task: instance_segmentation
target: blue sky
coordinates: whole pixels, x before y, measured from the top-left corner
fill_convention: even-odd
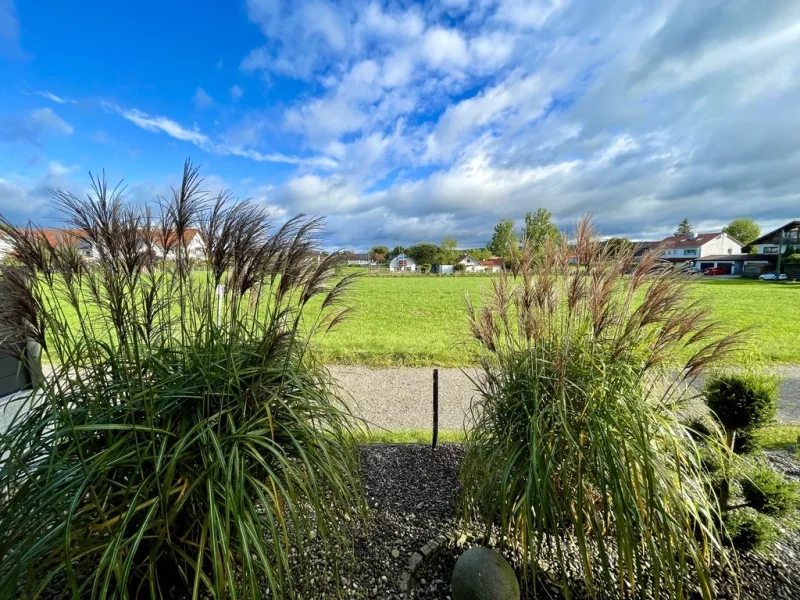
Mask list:
[[[361,250],[374,243],[405,244],[453,235],[463,247],[486,243],[496,220],[521,219],[526,211],[545,206],[565,229],[584,213],[592,213],[603,234],[645,239],[667,234],[686,216],[702,231],[715,230],[735,217],[752,216],[765,228],[800,215],[800,4],[794,0],[685,0],[594,2],[587,0],[438,0],[424,3],[251,0],[240,2],[105,2],[49,3],[0,0],[0,212],[13,221],[57,225],[48,195],[52,187],[84,193],[90,172],[105,170],[110,180],[126,179],[128,200],[143,204],[168,191],[187,156],[201,166],[209,191],[228,189],[267,205],[277,220],[299,212],[328,216],[327,246]]]

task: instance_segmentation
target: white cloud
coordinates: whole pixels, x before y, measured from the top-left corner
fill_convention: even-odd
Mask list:
[[[426,32],[422,48],[423,55],[428,64],[436,68],[449,67],[464,67],[469,61],[466,42],[458,30],[435,27]]]
[[[313,166],[319,168],[333,168],[337,162],[325,157],[298,157],[274,152],[264,153],[254,149],[244,147],[223,141],[218,142],[213,140],[197,127],[191,129],[184,127],[175,121],[167,117],[150,115],[137,109],[125,109],[116,105],[107,104],[106,108],[139,127],[150,132],[164,133],[175,139],[188,142],[205,151],[215,154],[237,156],[260,162],[280,163]]]
[[[237,101],[243,96],[244,90],[238,85],[233,85],[230,89],[229,93],[232,100]]]
[[[214,105],[214,100],[202,87],[198,87],[195,92],[192,99],[193,103],[198,110],[202,110],[210,107]]]
[[[48,91],[36,91],[35,94],[58,104],[76,103],[75,101],[68,98],[58,96]]]

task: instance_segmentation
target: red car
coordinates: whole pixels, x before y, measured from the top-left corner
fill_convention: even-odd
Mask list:
[[[707,276],[721,275],[725,274],[725,269],[724,269],[720,267],[711,267],[713,268],[708,268],[703,271],[703,274]]]

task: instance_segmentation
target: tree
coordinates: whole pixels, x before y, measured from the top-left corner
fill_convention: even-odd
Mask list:
[[[555,242],[560,234],[558,227],[552,221],[552,216],[550,212],[543,208],[539,208],[535,213],[527,212],[525,218],[525,223],[523,233],[523,237],[529,241],[530,247],[535,249],[542,248],[549,239]]]
[[[440,246],[439,261],[442,264],[453,264],[456,258],[457,242],[452,236],[445,236],[442,241]]]
[[[692,234],[693,230],[691,225],[686,217],[679,225],[675,233],[676,236],[688,236]]]
[[[422,242],[406,249],[406,254],[415,261],[418,265],[435,263],[439,252],[439,247],[433,244]]]
[[[378,254],[380,255],[387,256],[389,253],[389,249],[385,246],[377,245],[379,246],[373,246],[370,251],[370,254],[374,255]]]
[[[760,228],[752,218],[740,218],[732,221],[722,230],[744,245],[748,245],[760,236]]]
[[[395,257],[406,252],[406,248],[402,246],[398,245],[394,247],[394,249],[390,252],[389,256],[394,257]]]
[[[518,240],[513,220],[502,220],[495,225],[493,235],[491,240],[487,247],[494,255],[510,260],[514,258],[518,252]]]
[[[605,245],[608,251],[611,256],[616,256],[622,252],[629,251],[632,247],[632,243],[626,238],[622,238],[614,237],[606,241]]]

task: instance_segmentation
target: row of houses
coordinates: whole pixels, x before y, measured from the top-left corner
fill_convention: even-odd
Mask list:
[[[775,269],[780,255],[793,247],[800,248],[800,221],[793,220],[753,241],[749,245],[754,251],[750,253],[742,253],[743,244],[723,231],[682,236],[671,236],[659,241],[642,241],[634,243],[635,254],[637,258],[648,252],[661,248],[665,260],[680,265],[689,263],[701,270],[714,267],[722,269],[726,274],[751,274],[755,275]]]
[[[99,251],[95,246],[85,240],[78,230],[46,228],[37,230],[38,234],[53,248],[61,246],[72,246],[76,248],[78,254],[88,260],[99,259]],[[195,259],[203,258],[205,251],[205,246],[199,229],[191,228],[184,231],[183,244],[190,259]],[[165,251],[165,247],[172,248],[175,244],[175,234],[172,234],[172,238],[167,238],[166,242],[156,239],[148,243],[144,236],[139,242],[139,247],[143,251],[148,247],[156,258],[172,259],[174,255],[174,250]],[[6,236],[0,234],[0,260],[4,259],[12,250],[12,244]]]
[[[494,273],[502,271],[504,264],[504,259],[497,257],[492,257],[484,261],[480,261],[467,254],[462,254],[451,264],[435,264],[431,265],[431,272],[438,274],[452,274],[456,271],[462,271],[466,273]],[[414,260],[406,255],[401,253],[390,261],[389,266],[389,270],[393,272],[416,272],[417,266]]]

